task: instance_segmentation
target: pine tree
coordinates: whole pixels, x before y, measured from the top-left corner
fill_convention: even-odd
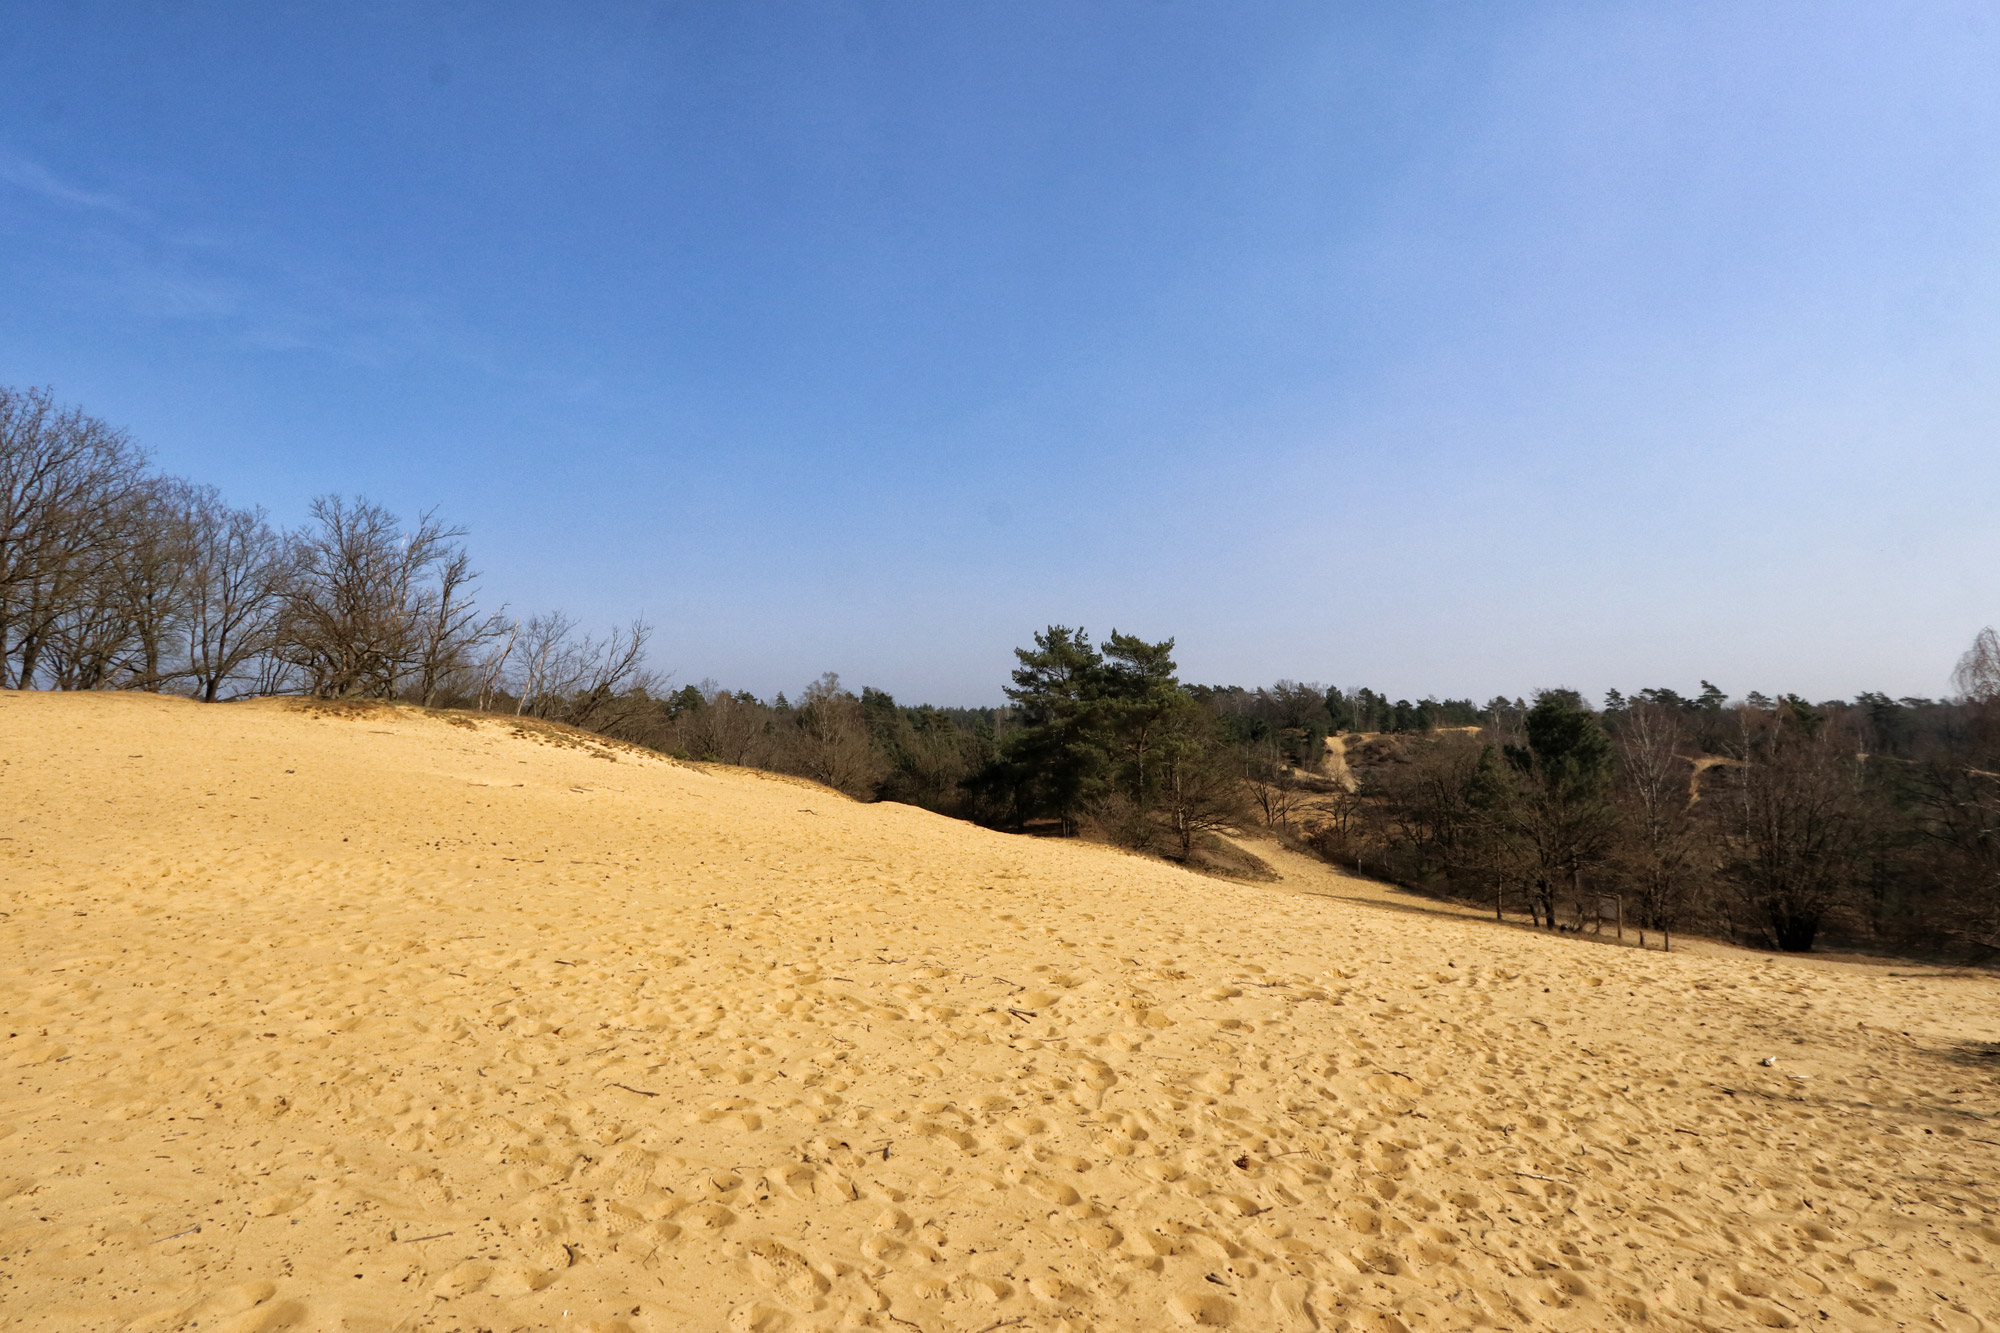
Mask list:
[[[1507,746],[1507,758],[1523,781],[1511,814],[1513,830],[1532,852],[1530,907],[1539,923],[1554,928],[1557,897],[1565,885],[1578,892],[1582,869],[1602,856],[1616,819],[1609,798],[1614,756],[1612,741],[1573,690],[1540,691],[1525,720],[1527,746]]]
[[[1172,638],[1154,644],[1114,630],[1103,646],[1104,663],[1099,674],[1100,707],[1097,718],[1105,733],[1104,745],[1115,766],[1114,780],[1142,813],[1153,805],[1160,778],[1157,752],[1163,731],[1175,713],[1189,698],[1176,680]]]
[[[1005,692],[1019,711],[1021,726],[1006,737],[1000,761],[986,784],[1009,787],[1016,822],[1039,817],[1054,817],[1065,835],[1074,833],[1081,814],[1103,789],[1110,763],[1104,732],[1103,660],[1083,629],[1054,625],[1034,636],[1034,649],[1015,649],[1019,663]]]

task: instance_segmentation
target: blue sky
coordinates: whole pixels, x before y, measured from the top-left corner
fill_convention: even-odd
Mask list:
[[[656,666],[769,694],[831,669],[915,701],[996,701],[1015,646],[1049,621],[1178,638],[1186,677],[1255,684],[1286,676],[1415,696],[1515,694],[1550,685],[1941,694],[1955,657],[2000,607],[2000,10],[1973,4],[1191,5],[1144,4],[517,5],[13,4],[0,34],[0,383],[41,384],[130,429],[161,461],[292,522],[315,492],[351,492],[465,524],[490,600],[656,624]]]

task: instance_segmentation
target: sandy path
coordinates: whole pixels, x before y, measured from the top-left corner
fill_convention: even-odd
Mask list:
[[[1318,866],[1263,888],[1206,880],[1095,847],[1014,838],[781,781],[549,743],[409,712],[337,719],[276,704],[209,707],[141,696],[0,695],[0,1324],[23,1329],[905,1329],[1156,1329],[1191,1323],[1249,1329],[2000,1328],[2000,1061],[1995,979],[1725,955],[1645,954],[1301,892]]]

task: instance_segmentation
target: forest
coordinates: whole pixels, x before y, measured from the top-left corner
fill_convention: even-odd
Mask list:
[[[1649,687],[1592,701],[1558,686],[1521,698],[1417,700],[1285,680],[1256,688],[1181,681],[1173,642],[1052,624],[1017,650],[1003,705],[974,709],[906,705],[871,687],[853,693],[834,673],[767,700],[708,681],[675,687],[649,670],[644,621],[594,633],[557,609],[524,616],[482,604],[464,532],[428,512],[408,521],[362,498],[320,496],[296,529],[278,530],[260,509],[232,507],[215,488],[159,473],[126,433],[40,390],[0,389],[0,689],[157,690],[214,702],[273,695],[386,700],[536,718],[586,729],[684,759],[794,773],[864,800],[897,801],[1023,833],[1100,839],[1219,874],[1256,877],[1256,839],[1278,839],[1360,873],[1558,930],[1598,930],[1613,912],[1661,948],[1686,931],[1773,950],[1864,949],[1982,964],[2000,959],[2000,634],[1983,630],[1956,665],[1954,697],[1828,700]]]

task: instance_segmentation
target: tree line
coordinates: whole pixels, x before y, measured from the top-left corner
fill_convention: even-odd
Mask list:
[[[295,692],[325,698],[394,698],[504,709],[592,726],[616,713],[615,698],[646,681],[644,623],[593,637],[560,611],[520,618],[480,607],[463,531],[427,513],[406,524],[380,505],[334,495],[316,498],[298,529],[278,531],[262,509],[231,507],[214,487],[157,472],[127,434],[41,390],[0,388],[0,688],[171,690],[208,700]]]
[[[231,507],[214,488],[157,472],[127,434],[41,391],[0,388],[0,688],[145,689],[214,701],[273,694],[385,699],[552,719],[695,760],[795,773],[865,800],[894,800],[1012,830],[1098,837],[1193,864],[1230,864],[1228,831],[1262,829],[1352,868],[1427,892],[1485,903],[1549,929],[1594,929],[1606,901],[1662,940],[1691,929],[1791,951],[1833,939],[1984,960],[2000,954],[2000,636],[1985,630],[1958,665],[1958,698],[1824,700],[1655,689],[1609,694],[1598,708],[1565,688],[1516,699],[1416,701],[1286,680],[1259,689],[1181,682],[1173,642],[1051,625],[1018,650],[1004,705],[980,710],[908,706],[871,687],[854,694],[832,673],[769,701],[707,681],[674,689],[647,668],[648,627],[641,620],[599,635],[558,610],[523,617],[481,605],[464,531],[427,512],[409,523],[365,499],[319,496],[298,528],[278,530],[260,509]]]
[[[1600,908],[1621,901],[1633,924],[1667,941],[1673,931],[1695,930],[1777,950],[1804,951],[1826,941],[1988,961],[2000,954],[2000,638],[1984,630],[1958,666],[1959,699],[1945,701],[1863,694],[1848,702],[1750,694],[1733,704],[1711,686],[1692,699],[1665,688],[1612,694],[1595,710],[1572,690],[1544,690],[1524,713],[1491,712],[1478,731],[1376,739],[1358,746],[1362,760],[1306,836],[1329,858],[1415,888],[1519,911],[1546,928],[1597,928]]]

